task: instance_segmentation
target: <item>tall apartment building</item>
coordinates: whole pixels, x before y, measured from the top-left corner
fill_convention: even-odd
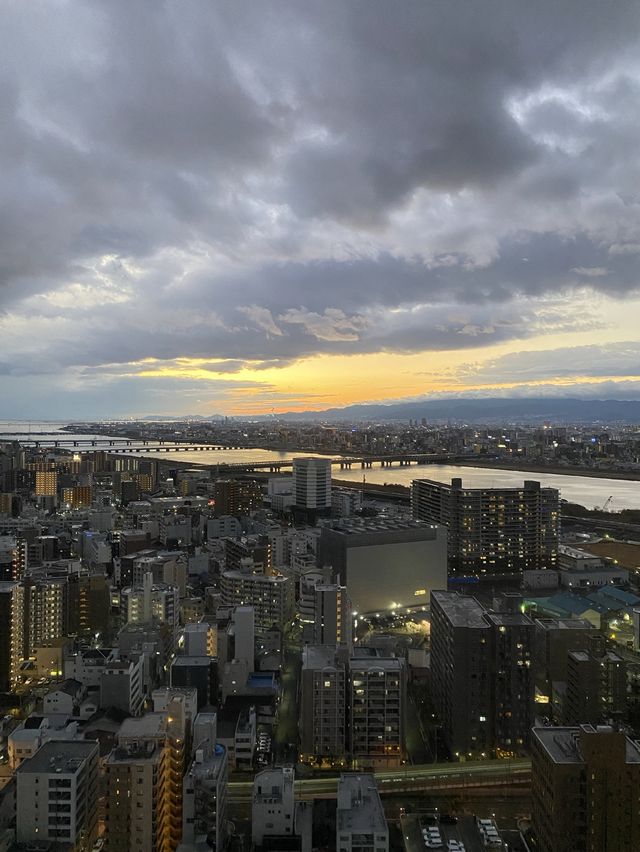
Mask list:
[[[105,809],[106,849],[119,852],[140,849],[144,852],[173,852],[179,845],[182,833],[182,814],[183,778],[186,766],[186,750],[190,732],[186,717],[186,702],[178,697],[169,702],[166,711],[149,713],[142,717],[125,719],[117,734],[116,745],[105,761]]]
[[[56,640],[67,634],[68,630],[68,581],[66,577],[37,577],[24,580],[24,603],[25,607],[24,618],[25,657],[31,656],[37,647]]]
[[[627,696],[627,664],[617,653],[606,649],[606,641],[603,636],[597,635],[592,637],[587,650],[577,650],[568,652],[566,687],[564,699],[564,725],[591,724],[596,725],[616,718],[620,719],[626,710]]]
[[[337,650],[335,645],[308,645],[303,648],[302,655],[301,688],[301,708],[299,726],[301,760],[305,762],[338,762],[344,758],[346,753],[346,695],[347,671],[345,662],[338,658]]]
[[[55,470],[36,470],[35,475],[35,492],[36,496],[46,496],[55,497],[57,494],[57,485],[58,475]]]
[[[281,626],[289,618],[293,608],[293,584],[289,578],[279,575],[270,576],[243,570],[231,570],[222,573],[220,583],[222,598],[222,605],[226,607],[249,606],[254,609],[255,625],[257,630],[269,629],[274,624]]]
[[[122,618],[124,623],[147,623],[153,621],[173,627],[177,626],[179,618],[179,591],[176,586],[163,583],[152,583],[152,576],[149,572],[144,578],[143,585],[123,588],[120,593]]]
[[[350,711],[348,737],[348,746],[354,765],[365,767],[393,767],[401,765],[405,755],[406,701],[406,671],[403,658],[358,657],[351,658],[349,666],[348,705]]]
[[[336,521],[322,528],[318,546],[318,565],[332,565],[335,579],[345,586],[354,609],[361,613],[428,604],[430,591],[447,587],[447,568],[446,531],[444,527],[409,519],[355,518]]]
[[[336,823],[336,852],[389,852],[389,838],[388,827],[374,776],[370,774],[343,773],[338,784]]]
[[[24,587],[18,582],[0,581],[0,692],[6,692],[12,689],[16,683],[20,664],[24,655]]]
[[[536,848],[542,852],[634,852],[640,848],[640,747],[621,732],[605,726],[595,728],[589,725],[577,727],[552,727],[534,728],[532,734],[532,769],[533,829],[536,839]]]
[[[239,570],[244,562],[249,559],[256,565],[260,565],[263,573],[268,575],[272,573],[274,566],[272,548],[269,537],[264,535],[235,538],[229,537],[224,539],[225,557],[225,567],[229,570]]]
[[[104,797],[105,801],[106,849],[110,852],[128,852],[135,849],[141,852],[153,852],[170,847],[170,829],[168,819],[170,800],[168,792],[168,754],[164,746],[153,741],[142,741],[115,747],[104,762]]]
[[[226,838],[227,789],[228,781],[228,757],[226,747],[216,743],[216,731],[217,725],[215,713],[201,713],[196,716],[194,727],[193,754],[191,763],[184,778],[183,789],[183,835],[179,852],[195,852],[206,849],[218,852],[224,847]]]
[[[21,538],[17,538],[13,536],[4,535],[0,537],[0,580],[5,581],[18,580],[23,578],[26,573],[28,562],[28,545],[26,540]]]
[[[125,660],[110,660],[102,666],[99,683],[100,688],[99,699],[101,708],[113,707],[127,714],[137,716],[142,712],[145,696],[144,671],[145,658],[143,654],[137,657]]]
[[[214,513],[216,517],[248,515],[262,506],[262,494],[260,484],[255,481],[229,479],[231,480],[217,480],[213,485],[212,492],[214,503]]]
[[[433,592],[431,598],[431,655],[432,693],[448,747],[454,755],[480,756],[492,752],[520,752],[526,744],[533,719],[534,680],[530,661],[534,624],[527,616],[519,613],[489,613],[475,599],[452,592]]]
[[[460,478],[454,478],[450,485],[427,479],[413,480],[411,497],[413,517],[427,522],[443,524],[448,528],[448,562],[450,575],[473,575],[520,574],[525,570],[556,569],[558,562],[558,542],[560,518],[558,489],[541,488],[538,481],[525,481],[522,488],[464,488]]]
[[[293,493],[296,506],[304,509],[327,514],[331,508],[331,460],[326,458],[301,457],[293,459]]]
[[[331,584],[317,583],[315,587],[314,628],[313,641],[315,645],[343,645],[350,649],[352,645],[352,633],[353,621],[352,610],[346,587],[338,584]]]
[[[39,748],[33,757],[22,762],[16,771],[16,839],[19,844],[54,843],[73,852],[90,852],[98,836],[98,743],[91,741],[69,740],[60,741],[50,740]]]
[[[567,681],[568,652],[572,650],[586,650],[589,645],[589,637],[596,632],[593,624],[585,619],[569,619],[537,618],[535,624],[533,658],[536,692],[536,699],[540,704],[548,703],[552,710],[553,684]]]
[[[79,486],[66,487],[62,489],[62,503],[65,508],[70,509],[74,509],[92,506],[92,487],[88,485]]]

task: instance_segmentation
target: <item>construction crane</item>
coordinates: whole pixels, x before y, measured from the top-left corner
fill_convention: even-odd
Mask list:
[[[613,499],[613,495],[610,495],[605,502],[602,507],[600,511],[606,512],[607,511],[610,504]]]

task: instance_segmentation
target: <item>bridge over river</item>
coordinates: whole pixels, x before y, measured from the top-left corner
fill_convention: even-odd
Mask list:
[[[293,468],[293,458],[264,459],[257,456],[261,449],[244,445],[227,445],[208,443],[190,443],[161,439],[143,439],[108,437],[86,438],[59,438],[46,440],[39,437],[21,441],[24,445],[44,449],[73,449],[80,452],[103,451],[120,455],[125,454],[149,455],[188,452],[219,452],[243,450],[256,450],[256,457],[243,460],[226,461],[222,460],[215,467],[229,472],[255,471],[262,470],[273,472]],[[455,463],[464,457],[449,453],[396,453],[388,454],[327,457],[333,465],[345,471],[357,466],[363,469],[370,469],[376,466],[384,467]]]

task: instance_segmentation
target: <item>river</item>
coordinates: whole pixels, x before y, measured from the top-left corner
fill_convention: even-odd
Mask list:
[[[559,489],[563,499],[580,504],[590,509],[603,506],[611,495],[612,499],[608,507],[614,512],[629,509],[640,509],[640,481],[599,478],[594,477],[517,471],[453,465],[415,465],[407,467],[376,467],[363,471],[359,466],[346,471],[334,466],[335,478],[361,482],[364,474],[368,483],[380,484],[389,483],[409,486],[414,478],[429,478],[448,483],[454,477],[462,477],[464,487],[520,487],[525,479],[540,481],[542,485]],[[140,455],[161,459],[167,461],[173,458],[181,462],[192,462],[200,464],[214,464],[241,462],[251,459],[269,461],[318,454],[260,449],[182,452],[174,453],[155,453],[151,450]],[[60,431],[65,423],[39,422],[14,422],[0,421],[0,441],[7,432],[22,432],[24,439],[28,439],[30,433],[46,432],[53,437],[76,438],[100,438],[106,436],[94,435],[74,435]]]
[[[409,486],[414,479],[427,478],[449,483],[453,477],[461,477],[465,487],[499,488],[522,486],[524,479],[539,481],[543,486],[558,488],[563,499],[580,504],[590,509],[603,506],[609,497],[613,497],[609,505],[610,510],[614,512],[624,509],[640,509],[640,481],[599,478],[595,477],[527,472],[454,465],[434,465],[408,467],[360,469],[341,470],[335,475],[340,479],[361,481],[364,473],[368,483],[379,484],[390,483]]]

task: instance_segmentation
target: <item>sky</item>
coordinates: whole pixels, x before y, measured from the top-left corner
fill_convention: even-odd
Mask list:
[[[1,0],[0,79],[0,410],[5,418],[97,418],[169,414],[258,414],[430,397],[568,395],[590,398],[640,399],[640,3],[593,0],[348,0],[250,0]]]

